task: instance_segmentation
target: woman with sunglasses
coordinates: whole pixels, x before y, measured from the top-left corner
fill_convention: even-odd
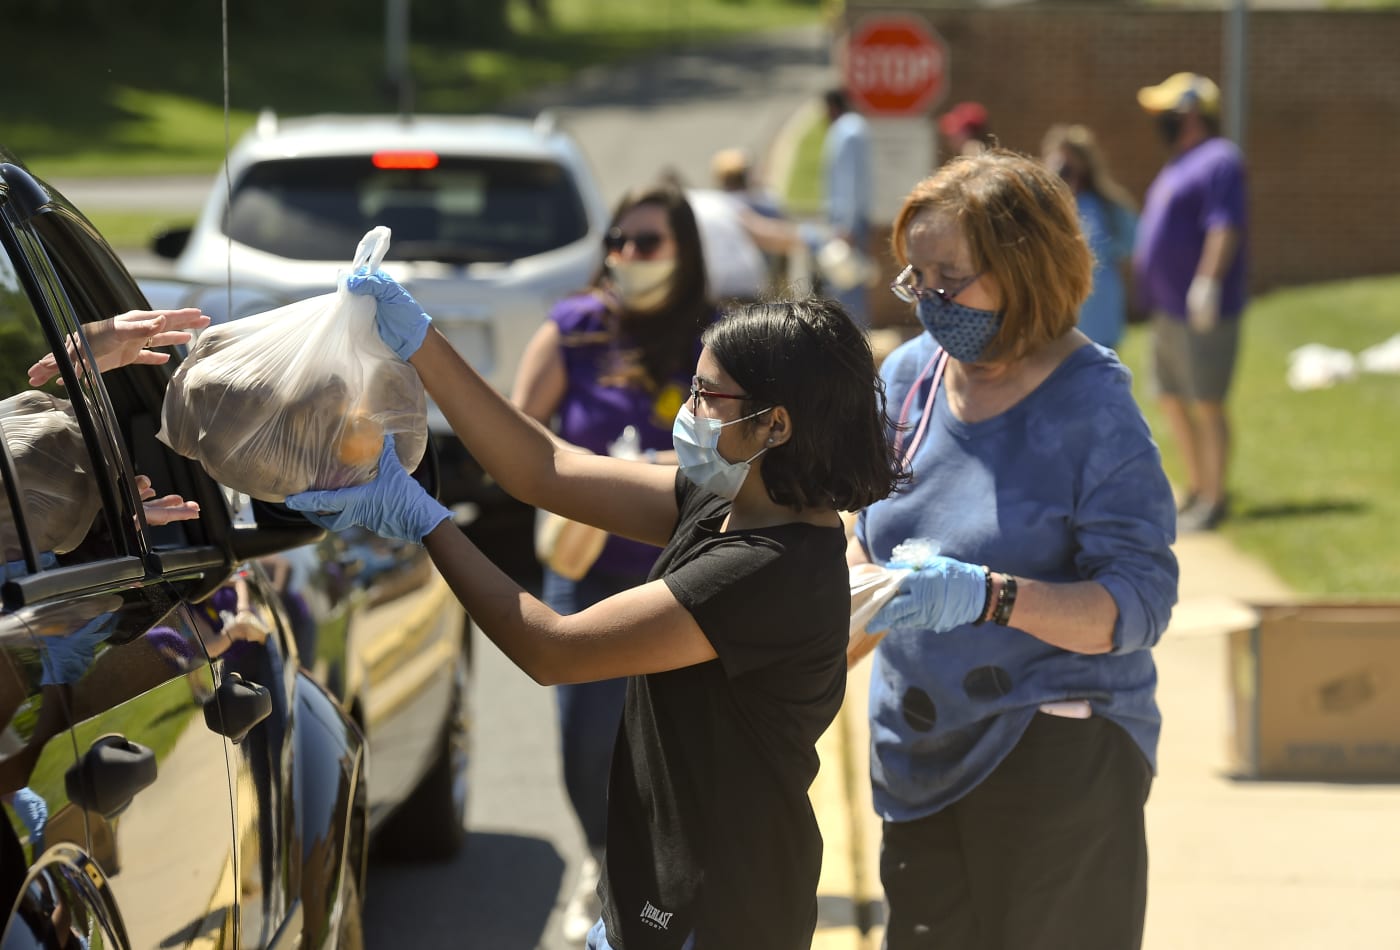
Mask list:
[[[286,503],[332,529],[359,523],[389,537],[421,541],[478,626],[514,662],[540,683],[577,683],[631,676],[611,772],[601,918],[588,937],[591,949],[808,950],[816,923],[821,840],[807,791],[819,765],[815,745],[843,702],[850,599],[840,510],[857,510],[887,495],[901,476],[887,439],[884,399],[865,336],[835,302],[818,299],[745,305],[706,329],[690,393],[674,420],[672,440],[680,465],[648,464],[579,451],[500,397],[453,349],[408,294],[383,274],[350,280],[351,289],[378,298],[377,323],[384,341],[412,363],[466,447],[508,492],[525,502],[664,549],[646,582],[569,616],[547,608],[489,562],[401,467],[388,440],[375,481],[350,489],[294,495]]]
[[[911,471],[913,486],[862,511],[847,559],[895,566],[894,547],[915,538],[929,543],[895,596],[867,626],[888,631],[873,655],[870,704],[874,803],[884,822],[881,873],[889,908],[886,936],[888,950],[1042,948],[1126,950],[1140,945],[1146,896],[1146,849],[1143,810],[1153,774],[1159,725],[1152,649],[1167,624],[1177,591],[1172,493],[1122,364],[1076,329],[1076,316],[1089,289],[1092,263],[1070,190],[1056,174],[1027,157],[1000,149],[954,160],[912,189],[894,222],[893,251],[906,268],[892,287],[928,331],[893,352],[881,368],[892,407],[902,407],[890,438]]]
[[[545,425],[556,419],[555,431],[565,442],[605,455],[630,427],[635,436],[625,448],[653,458],[671,449],[671,425],[684,398],[700,348],[699,333],[715,319],[715,309],[706,296],[705,263],[695,217],[680,189],[664,185],[629,193],[620,201],[604,239],[605,258],[588,290],[559,302],[525,349],[511,400],[527,415]],[[598,917],[597,884],[605,847],[609,766],[627,689],[625,678],[559,685],[556,690],[562,768],[567,794],[586,841],[587,853],[560,922],[564,938],[580,944]],[[542,596],[547,607],[570,615],[645,581],[660,551],[655,546],[611,535],[585,575],[575,580],[544,566]]]

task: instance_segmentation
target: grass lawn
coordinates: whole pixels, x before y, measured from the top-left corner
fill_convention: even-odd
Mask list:
[[[25,93],[8,98],[2,140],[43,177],[215,172],[225,152],[221,33],[217,6],[192,14],[186,35],[169,35],[142,23],[119,33],[65,36],[61,56],[41,37],[9,36],[16,74],[26,76]],[[819,0],[552,0],[553,22],[544,28],[530,25],[517,8],[515,35],[496,49],[470,49],[417,35],[410,50],[419,112],[466,113],[489,110],[510,97],[545,83],[565,80],[580,69],[662,49],[771,28],[817,22],[823,13]],[[394,108],[382,83],[383,43],[377,35],[343,35],[324,23],[312,28],[250,29],[233,25],[229,40],[230,140],[235,142],[264,106],[289,115],[328,111],[366,113]]]
[[[1294,392],[1285,382],[1289,352],[1307,343],[1320,343],[1355,353],[1400,332],[1400,277],[1387,277],[1281,290],[1255,299],[1246,315],[1239,362],[1230,401],[1235,437],[1230,483],[1233,513],[1220,530],[1240,548],[1260,558],[1301,594],[1400,596],[1400,546],[1395,543],[1394,526],[1400,523],[1400,449],[1395,433],[1400,430],[1400,376],[1368,374],[1325,390]],[[1147,330],[1134,327],[1121,350],[1124,360],[1134,371],[1139,398],[1163,449],[1165,466],[1174,483],[1181,484],[1181,466],[1162,420],[1146,391]]]

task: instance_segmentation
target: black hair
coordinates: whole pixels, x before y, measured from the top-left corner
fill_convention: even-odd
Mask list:
[[[849,101],[844,88],[836,87],[827,90],[824,94],[824,102],[829,111],[839,115],[849,111]]]
[[[749,396],[742,411],[744,416],[769,406],[783,406],[792,418],[791,438],[760,456],[761,470],[769,497],[776,503],[794,508],[811,507],[858,510],[887,496],[908,477],[887,437],[892,425],[886,411],[885,395],[867,338],[836,301],[818,296],[795,300],[772,300],[738,306],[704,332],[702,340],[722,367]],[[761,417],[744,423],[750,430],[764,423]]]

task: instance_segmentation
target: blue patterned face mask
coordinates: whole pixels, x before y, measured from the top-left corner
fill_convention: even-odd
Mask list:
[[[889,287],[900,300],[915,305],[918,319],[950,357],[964,363],[976,363],[1001,329],[1004,315],[1000,312],[977,309],[957,303],[953,299],[982,277],[984,272],[980,271],[950,289],[920,288],[918,275],[913,265],[908,265]]]
[[[999,312],[969,307],[934,295],[920,295],[917,304],[917,316],[921,323],[951,357],[963,363],[975,363],[981,358],[987,347],[1000,331],[1004,315]]]

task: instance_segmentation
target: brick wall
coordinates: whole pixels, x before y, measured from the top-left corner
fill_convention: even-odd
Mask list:
[[[1252,285],[1258,291],[1282,285],[1400,271],[1400,11],[1268,11],[1250,12],[1248,40],[1248,108],[1245,148],[1250,177]],[[1223,16],[1219,11],[1175,10],[1113,6],[1041,6],[995,9],[860,7],[853,3],[847,15],[851,21],[874,12],[912,12],[924,18],[947,42],[951,55],[949,92],[942,108],[968,98],[985,104],[1002,145],[1037,154],[1043,132],[1056,121],[1087,124],[1099,138],[1112,172],[1139,200],[1165,157],[1150,122],[1136,105],[1135,90],[1183,69],[1209,75],[1223,85]]]

